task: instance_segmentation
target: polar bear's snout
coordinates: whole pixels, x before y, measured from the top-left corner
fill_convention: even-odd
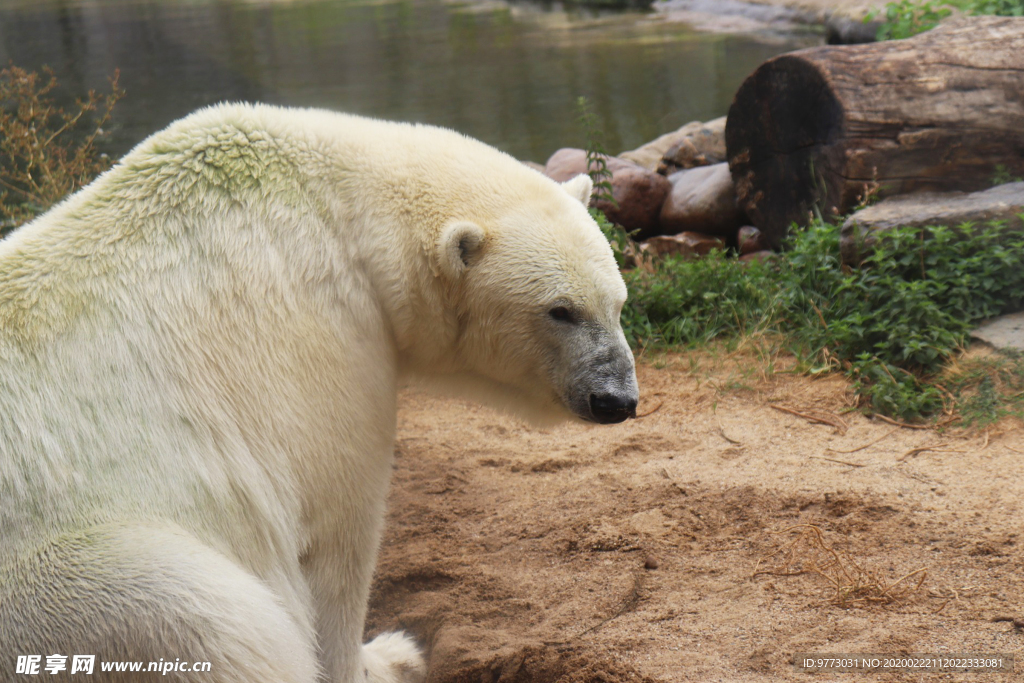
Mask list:
[[[613,393],[592,394],[589,400],[590,410],[595,422],[602,424],[614,424],[636,416],[637,397],[635,394]]]
[[[575,414],[584,420],[600,424],[616,424],[635,417],[639,394],[632,354],[624,339],[613,339],[617,336],[605,333],[603,343],[598,346],[598,353],[589,356],[579,365],[573,379],[574,387],[570,392],[567,403]]]
[[[585,410],[576,413],[590,421],[600,424],[616,424],[635,417],[639,394],[632,357],[630,356],[627,361],[620,361],[612,374],[602,377],[596,382],[592,382],[581,398],[585,398]]]

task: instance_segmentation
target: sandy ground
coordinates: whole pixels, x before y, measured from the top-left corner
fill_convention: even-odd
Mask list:
[[[808,674],[793,670],[794,652],[902,654],[976,652],[1016,654],[1024,670],[1024,632],[1005,619],[1024,618],[1021,540],[1024,429],[1011,421],[981,432],[901,428],[851,411],[848,385],[841,377],[807,378],[751,354],[723,355],[669,356],[639,365],[643,417],[620,426],[535,430],[481,407],[411,391],[403,394],[388,525],[371,604],[367,634],[404,627],[424,643],[429,654],[429,681],[451,683],[694,681],[1011,680],[1004,674]],[[803,543],[778,554],[796,535],[794,525],[815,525],[851,577],[837,581],[844,590],[868,585],[845,606],[835,605],[836,589],[815,567],[834,577],[827,555]],[[883,587],[924,568],[889,591],[901,599],[883,605],[869,583]],[[776,407],[818,416],[840,425],[819,424]]]

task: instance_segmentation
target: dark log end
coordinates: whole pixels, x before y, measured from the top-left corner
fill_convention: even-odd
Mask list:
[[[770,60],[757,69],[740,87],[729,110],[726,129],[726,148],[740,206],[775,249],[780,246],[792,223],[806,224],[809,215],[816,209],[827,215],[838,202],[839,183],[830,181],[834,172],[829,153],[822,155],[821,150],[836,140],[842,133],[844,115],[842,105],[834,95],[826,75],[797,52]]]

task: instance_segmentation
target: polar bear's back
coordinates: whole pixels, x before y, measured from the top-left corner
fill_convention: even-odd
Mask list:
[[[323,208],[301,205],[312,184],[337,194],[339,202],[352,205],[352,213],[390,213],[401,219],[414,207],[427,241],[436,235],[441,220],[461,211],[484,218],[551,192],[554,182],[503,152],[453,130],[422,124],[394,122],[316,109],[298,109],[259,104],[221,104],[202,109],[142,141],[114,167],[83,189],[0,243],[0,261],[21,242],[47,235],[78,241],[100,231],[110,241],[184,217],[216,227],[219,219],[236,206],[242,204],[297,206],[304,210]],[[0,271],[0,298],[5,284]]]

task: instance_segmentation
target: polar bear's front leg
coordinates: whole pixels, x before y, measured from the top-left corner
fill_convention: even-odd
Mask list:
[[[362,647],[362,661],[367,683],[421,683],[426,677],[426,665],[420,650],[411,638],[400,632],[391,632],[382,634]]]
[[[366,553],[353,552],[354,548],[348,543],[344,553],[340,543],[334,548],[320,547],[306,559],[305,566],[317,613],[317,629],[323,667],[329,681],[333,683],[420,683],[425,678],[426,668],[422,655],[412,639],[401,633],[385,633],[363,646],[362,636],[376,547],[375,541]]]

